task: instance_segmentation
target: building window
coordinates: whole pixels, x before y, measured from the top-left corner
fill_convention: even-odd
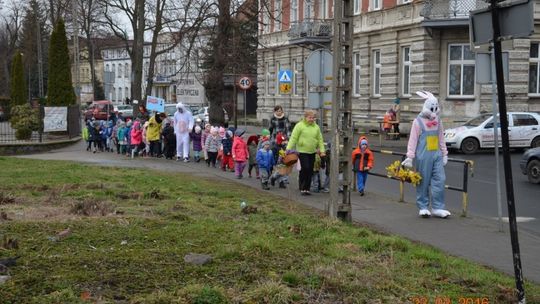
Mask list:
[[[327,19],[328,17],[328,0],[320,0],[320,5],[319,10],[320,10],[319,14],[319,18],[322,19]]]
[[[410,59],[410,47],[407,46],[402,48],[402,70],[401,89],[402,96],[411,96],[410,89],[410,75],[411,71],[412,63]]]
[[[353,56],[353,63],[354,67],[353,74],[353,95],[356,96],[360,96],[360,53],[354,53]]]
[[[116,72],[116,65],[114,64],[112,64],[112,72],[114,73],[113,78],[114,76],[114,75],[118,74]]]
[[[279,73],[281,66],[280,68],[280,63],[276,61],[275,66],[275,73],[274,77],[275,85],[275,95],[280,95],[279,84]]]
[[[381,88],[381,57],[380,50],[374,50],[373,53],[373,95],[376,96],[380,96],[381,94],[380,90]]]
[[[540,94],[539,75],[540,75],[539,71],[540,67],[540,54],[539,50],[540,44],[537,42],[531,44],[530,48],[529,69],[529,94],[533,95]]]
[[[265,80],[264,78],[265,84],[265,92],[268,97],[270,94],[270,87],[269,89],[270,83],[270,79],[271,75],[270,74],[269,63],[266,63],[265,66],[265,72],[264,70],[265,76]]]
[[[298,19],[298,0],[290,0],[290,5],[291,9],[290,14],[290,19],[291,23],[296,22]]]
[[[470,51],[470,46],[467,44],[449,44],[448,69],[448,96],[452,97],[474,97],[475,66],[475,58],[474,53]]]
[[[125,87],[125,98],[127,99],[128,98],[130,94],[129,93],[129,88],[127,87]]]
[[[125,65],[124,76],[125,78],[129,78],[129,65],[127,62]]]
[[[309,20],[313,18],[313,1],[311,0],[304,0],[304,20]]]
[[[122,64],[119,64],[118,67],[118,71],[117,78],[121,78],[123,75],[122,68]]]
[[[297,96],[298,95],[298,91],[297,87],[298,83],[297,81],[298,69],[298,63],[296,59],[293,59],[292,62],[292,74],[294,74],[290,76],[292,76],[292,94],[293,96]]]
[[[275,0],[274,5],[274,27],[274,31],[281,31],[282,21],[282,0]]]
[[[116,95],[116,88],[113,87],[113,89],[111,98],[112,100],[110,101],[115,102],[116,100],[115,101]]]
[[[354,14],[356,15],[360,14],[361,3],[360,0],[354,0],[353,4],[354,6]]]
[[[108,72],[110,71],[110,68],[108,63],[105,67],[105,71]]]
[[[381,0],[370,0],[370,9],[373,10],[380,10],[381,8]]]

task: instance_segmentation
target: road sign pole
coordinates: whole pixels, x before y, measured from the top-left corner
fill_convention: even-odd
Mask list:
[[[244,104],[244,128],[247,128],[247,90],[243,90]]]
[[[234,88],[233,92],[234,96],[233,100],[234,100],[234,127],[236,130],[237,126],[237,116],[238,104],[237,91],[236,74],[234,74]]]
[[[499,109],[501,125],[501,130],[504,168],[505,173],[506,191],[511,242],[516,286],[519,303],[526,303],[523,281],[523,277],[518,236],[516,216],[510,154],[509,146],[508,121],[506,103],[506,98],[503,69],[501,44],[500,37],[500,31],[499,14],[497,0],[491,0],[491,13],[493,28],[493,38],[497,84],[498,89]]]
[[[318,94],[319,104],[318,111],[319,109],[319,116],[318,114],[319,120],[319,125],[322,130],[324,130],[324,123],[323,102],[323,91],[322,91],[324,80],[324,76],[325,76],[322,72],[324,68],[324,57],[322,54],[322,49],[319,49],[320,54],[320,72],[321,70],[320,77],[320,85]]]
[[[490,59],[491,65],[491,75],[492,95],[493,127],[494,135],[495,157],[496,179],[497,203],[499,223],[499,231],[503,233],[504,229],[502,218],[502,209],[501,192],[500,169],[500,163],[498,131],[499,120],[498,118],[496,89],[495,78],[496,80],[495,69],[495,59],[494,50],[492,46]]]

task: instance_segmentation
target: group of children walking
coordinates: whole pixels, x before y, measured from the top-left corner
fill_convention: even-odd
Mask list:
[[[277,184],[279,188],[286,188],[289,183],[289,175],[292,168],[284,163],[288,139],[285,134],[278,132],[272,139],[269,130],[263,129],[259,135],[252,135],[246,138],[246,133],[244,129],[218,127],[207,124],[203,128],[197,122],[190,133],[194,161],[199,162],[204,159],[208,167],[219,168],[224,171],[232,171],[238,179],[244,178],[245,167],[250,178],[254,175],[260,180],[262,189],[268,190]],[[83,137],[87,142],[87,151],[98,152],[115,152],[133,158],[137,156],[146,157],[150,156],[174,159],[176,143],[174,129],[168,120],[157,115],[144,122],[138,120],[125,122],[119,119],[114,125],[112,121],[87,120],[83,132]],[[356,184],[358,192],[363,196],[368,173],[373,167],[374,159],[373,152],[369,149],[367,137],[361,137],[356,148],[352,153],[353,170],[356,175]],[[312,192],[328,192],[329,180],[329,151],[323,159],[316,153],[311,189]],[[158,147],[151,147],[157,141]],[[322,175],[326,176],[323,183]],[[164,125],[160,131],[163,121]]]

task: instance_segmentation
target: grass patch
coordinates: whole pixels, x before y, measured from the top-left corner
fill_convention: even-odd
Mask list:
[[[1,303],[153,303],[409,303],[414,296],[428,297],[433,304],[435,297],[449,297],[455,304],[460,297],[489,298],[490,303],[509,303],[513,301],[513,278],[467,261],[448,256],[433,248],[326,218],[313,211],[285,202],[281,198],[233,183],[145,170],[89,166],[65,162],[24,160],[4,156],[0,161],[0,211],[5,217],[0,218],[0,240],[16,240],[17,246],[1,245],[0,259],[19,256],[18,265],[1,270],[12,277],[0,287]],[[183,258],[188,253],[210,254],[213,262],[200,267],[185,263]],[[540,303],[540,286],[526,282],[528,303]],[[243,200],[256,209],[254,213],[243,214],[239,206]]]

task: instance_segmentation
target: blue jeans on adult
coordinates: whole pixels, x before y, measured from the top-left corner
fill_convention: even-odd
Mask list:
[[[367,180],[367,171],[358,171],[357,174],[357,189],[359,192],[363,192],[365,188],[365,184]]]

